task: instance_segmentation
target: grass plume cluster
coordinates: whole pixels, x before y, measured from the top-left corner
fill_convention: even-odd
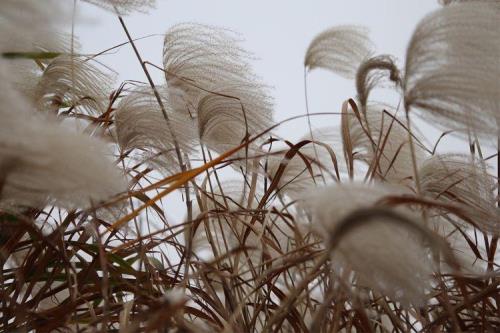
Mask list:
[[[416,332],[463,331],[494,332],[500,330],[500,310],[498,176],[491,173],[498,156],[483,156],[484,147],[497,144],[499,132],[500,6],[496,1],[442,1],[443,7],[421,20],[408,44],[405,67],[400,69],[392,55],[377,54],[365,28],[350,26],[331,27],[317,35],[305,52],[304,73],[320,69],[353,80],[353,93],[339,106],[330,127],[312,128],[308,109],[299,117],[310,127],[296,143],[276,135],[276,128],[292,120],[274,121],[272,94],[250,66],[251,53],[242,48],[237,34],[222,28],[189,23],[173,26],[165,33],[162,66],[144,60],[122,15],[155,7],[152,0],[81,0],[115,13],[147,82],[119,81],[98,61],[101,54],[83,55],[76,37],[59,32],[69,22],[78,1],[52,1],[4,0],[0,8],[0,332]],[[470,153],[435,153],[439,141],[431,148],[412,120],[414,115],[443,127],[443,137],[453,132],[469,143]],[[177,203],[185,209],[184,221],[170,219],[166,198],[177,192],[183,196]],[[379,88],[391,89],[401,96],[399,106],[372,99],[370,93]],[[165,80],[155,83],[150,74],[151,69],[163,71]],[[56,11],[61,21],[50,20]]]

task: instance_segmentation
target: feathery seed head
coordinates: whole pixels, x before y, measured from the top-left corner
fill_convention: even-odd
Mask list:
[[[16,206],[41,207],[45,205],[55,205],[69,209],[80,207],[84,208],[125,190],[123,176],[107,157],[106,147],[100,142],[83,134],[74,133],[43,115],[32,112],[32,106],[25,102],[22,97],[3,83],[0,95],[4,107],[0,109],[0,128],[0,167],[3,180],[0,197],[1,207]]]
[[[371,221],[354,228],[342,236],[332,253],[332,264],[339,275],[342,270],[353,269],[358,278],[357,285],[371,288],[406,305],[421,305],[425,303],[425,293],[430,287],[433,266],[429,256],[428,250],[421,240],[421,235],[414,233],[412,229],[403,224],[391,223],[383,218],[376,218]],[[371,185],[367,184],[350,183],[332,186],[321,189],[316,189],[304,195],[304,201],[305,207],[312,217],[312,225],[324,239],[328,243],[332,234],[344,219],[359,209],[375,207],[378,201],[389,195],[398,195],[406,193],[403,188],[377,183]],[[415,213],[405,208],[397,208],[397,213],[410,219],[414,219]]]
[[[454,4],[440,9],[425,17],[416,28],[407,49],[404,88],[406,107],[419,109],[421,117],[449,128],[463,129],[464,126],[479,135],[483,135],[491,141],[491,134],[498,134],[500,115],[497,110],[500,103],[499,84],[500,68],[498,60],[500,56],[500,27],[498,23],[500,16],[500,6],[499,2],[475,1]]]
[[[367,29],[355,26],[337,26],[326,30],[317,35],[311,42],[307,50],[305,57],[304,64],[307,69],[312,70],[316,68],[323,68],[349,79],[354,78],[356,71],[360,64],[372,54],[373,45],[369,38]]]
[[[194,120],[184,113],[173,112],[167,97],[166,87],[157,87],[168,116],[168,124],[152,89],[147,85],[133,90],[120,100],[115,113],[115,124],[117,137],[120,148],[124,151],[135,149],[143,152],[143,158],[149,158],[151,162],[169,172],[175,173],[181,171],[175,150],[175,141],[181,150],[186,153],[191,152],[198,136]]]
[[[102,8],[117,14],[118,15],[126,15],[131,13],[135,11],[141,12],[145,12],[155,6],[156,0],[82,0],[84,1]]]
[[[113,79],[111,75],[105,73],[91,63],[91,60],[69,55],[61,55],[51,61],[44,70],[35,90],[35,97],[36,103],[42,110],[57,111],[61,108],[71,108],[82,109],[86,113],[98,115],[106,111],[106,109]]]

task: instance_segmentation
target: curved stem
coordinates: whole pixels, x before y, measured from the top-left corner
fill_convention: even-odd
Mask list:
[[[319,164],[320,164],[320,159],[319,161],[318,153],[316,147],[315,140],[313,135],[312,126],[310,118],[309,106],[308,99],[307,78],[307,69],[308,68],[304,67],[304,85],[305,105],[308,125],[310,138],[313,143],[314,157]],[[326,181],[323,172],[324,171],[320,167],[320,173],[324,184],[326,184]]]

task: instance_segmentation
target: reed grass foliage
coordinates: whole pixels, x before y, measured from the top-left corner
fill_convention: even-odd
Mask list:
[[[43,104],[39,107],[46,109],[54,108],[55,112],[62,106],[68,106],[74,109],[84,109],[80,112],[101,114],[106,111],[108,97],[111,92],[111,88],[113,81],[113,77],[110,73],[105,73],[94,65],[89,59],[83,59],[73,56],[60,55],[49,62],[45,68],[41,77],[35,89],[35,99],[37,104]]]
[[[421,305],[425,300],[426,289],[430,288],[433,267],[428,249],[420,234],[407,225],[403,219],[394,225],[387,222],[387,216],[369,222],[365,225],[346,233],[336,247],[336,251],[332,252],[333,260],[337,274],[349,276],[349,269],[353,269],[357,274],[356,281],[345,280],[345,284],[352,284],[353,288],[369,287],[406,305],[411,304]],[[374,207],[387,196],[400,194],[405,189],[378,183],[372,184],[352,183],[345,185],[331,186],[320,190],[316,190],[307,195],[306,204],[312,216],[312,223],[318,235],[327,235],[326,241],[330,242],[328,238],[344,219],[357,210]],[[400,208],[396,210],[411,219],[415,213],[406,208]]]
[[[47,50],[56,51],[60,49],[60,40],[65,31],[61,31],[62,27],[71,20],[70,13],[70,2],[49,1],[44,3],[28,0],[7,0],[2,2],[2,7],[0,24],[3,32],[1,35],[1,48],[2,52],[34,52],[42,50]],[[54,15],[61,18],[58,20],[53,20]]]
[[[500,29],[497,23],[499,7],[498,1],[469,1],[450,5],[430,14],[419,23],[408,46],[406,60],[404,85],[405,89],[405,103],[407,108],[415,107],[421,111],[420,115],[426,119],[463,130],[467,129],[479,135],[498,134],[498,114],[499,94],[498,71],[500,69],[498,57],[500,42],[498,37]]]
[[[151,9],[155,7],[155,0],[82,0],[92,4],[120,15],[124,15],[129,14],[134,11],[146,12]]]
[[[125,189],[125,182],[120,172],[106,155],[106,148],[104,144],[82,133],[76,133],[47,115],[37,114],[32,105],[4,82],[9,78],[4,78],[1,91],[3,104],[1,112],[2,117],[2,141],[0,158],[2,169],[2,195],[0,201],[5,209],[18,205],[26,207],[43,207],[47,205],[56,205],[66,208],[89,207],[92,201],[101,201]]]
[[[137,59],[137,69],[143,71],[147,82],[128,80],[116,82],[116,69],[100,65],[102,53],[84,55],[71,27],[81,1],[2,1],[0,7],[0,332],[376,332],[499,331],[498,237],[499,233],[497,155],[487,155],[498,139],[499,9],[496,1],[450,1],[420,21],[410,39],[403,68],[392,55],[376,52],[365,27],[333,26],[316,35],[305,52],[303,71],[326,70],[352,81],[352,92],[335,111],[326,127],[311,127],[295,142],[279,136],[275,128],[288,125],[288,120],[274,121],[271,90],[252,70],[253,54],[241,46],[242,36],[228,29],[190,22],[167,27],[162,48],[163,66],[153,65],[134,41],[134,30],[121,15],[153,10],[154,0],[82,0],[119,16],[118,20]],[[435,143],[413,122],[414,113],[445,131]],[[469,153],[445,150],[441,140],[451,133],[458,133]],[[373,98],[373,90],[389,89],[401,99],[401,106]],[[148,70],[156,66],[165,75],[154,81]],[[172,208],[185,211],[184,218],[172,217]],[[296,120],[314,116],[306,110]]]
[[[265,86],[253,72],[249,63],[251,54],[240,47],[236,33],[220,28],[198,24],[181,24],[173,27],[166,33],[163,50],[165,75],[171,94],[171,99],[176,112],[188,114],[197,120],[200,140],[210,148],[220,152],[241,141],[248,135],[256,135],[272,124],[272,101]]]
[[[175,152],[175,145],[176,139],[183,152],[191,152],[196,142],[197,136],[197,130],[195,122],[187,114],[174,112],[169,101],[166,97],[167,93],[166,87],[158,87],[161,94],[163,105],[166,109],[171,127],[169,128],[151,87],[147,86],[135,87],[119,101],[115,113],[115,128],[118,143],[123,154],[128,154],[135,150],[140,152],[137,157],[139,161],[146,161],[154,165],[163,165],[166,172],[176,173],[181,171]]]
[[[306,53],[304,63],[305,67],[311,70],[318,68],[326,69],[347,78],[353,78],[359,65],[372,54],[373,44],[368,36],[368,31],[365,27],[351,26],[337,26],[328,29],[317,35],[311,42]]]

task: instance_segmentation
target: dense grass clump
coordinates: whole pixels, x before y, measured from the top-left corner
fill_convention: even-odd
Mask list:
[[[86,0],[116,14],[148,82],[126,81],[119,83],[98,58],[103,54],[83,55],[75,36],[59,32],[65,24],[71,23],[73,1],[4,0],[0,5],[0,332],[418,332],[463,331],[494,332],[500,330],[500,293],[497,250],[500,227],[498,204],[498,175],[491,174],[499,155],[483,156],[483,151],[498,144],[500,107],[500,5],[494,1],[449,1],[421,21],[408,44],[405,67],[399,68],[391,55],[377,53],[364,28],[352,26],[331,27],[318,34],[305,52],[304,73],[322,69],[353,80],[353,94],[331,115],[339,126],[312,128],[307,108],[300,117],[309,128],[297,143],[278,136],[275,129],[293,119],[274,121],[272,94],[250,66],[251,53],[242,48],[236,35],[228,29],[189,23],[173,26],[164,34],[163,67],[144,60],[122,15],[152,9],[154,0]],[[435,153],[437,144],[431,146],[413,121],[414,114],[443,128],[443,137],[452,133],[470,144],[470,152]],[[184,221],[171,220],[164,199],[178,192],[183,197],[175,202],[185,209]],[[382,87],[395,91],[402,101],[397,105],[372,100],[370,93]],[[165,80],[155,83],[148,70],[162,70]],[[61,20],[51,20],[55,12]]]

